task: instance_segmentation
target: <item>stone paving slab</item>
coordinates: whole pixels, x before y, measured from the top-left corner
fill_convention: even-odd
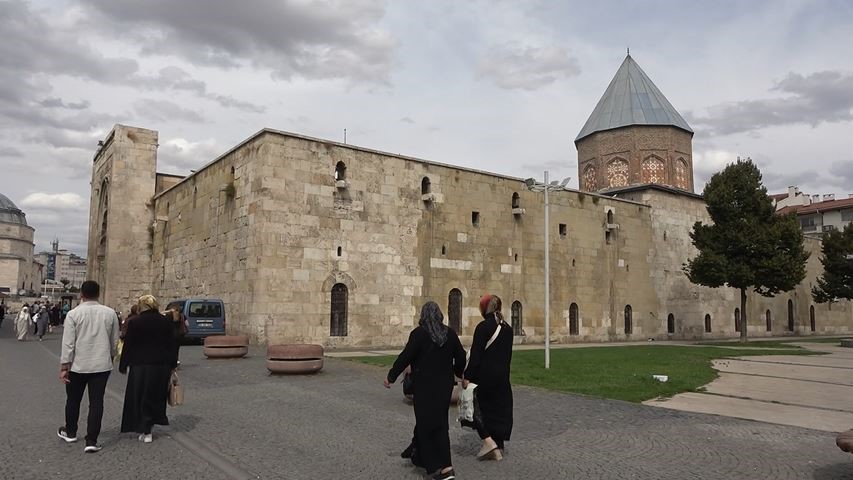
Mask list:
[[[413,409],[403,402],[399,384],[389,391],[381,386],[385,369],[331,358],[321,373],[307,376],[270,376],[264,367],[264,349],[252,347],[248,358],[233,360],[205,360],[199,347],[183,347],[181,375],[187,390],[187,405],[169,410],[172,427],[155,430],[155,444],[142,445],[117,433],[120,402],[108,400],[104,437],[108,449],[87,458],[76,448],[66,450],[53,433],[61,418],[62,387],[56,380],[57,336],[43,343],[16,344],[4,324],[0,337],[0,381],[6,388],[0,390],[0,418],[4,427],[0,432],[0,478],[146,479],[191,478],[215,480],[228,477],[168,437],[179,432],[200,441],[225,460],[262,479],[417,479],[423,474],[398,457],[412,435]],[[853,457],[836,449],[833,435],[821,431],[684,412],[515,386],[515,426],[504,462],[477,462],[474,458],[479,442],[477,435],[451,422],[452,456],[460,479],[800,479],[807,478],[834,479],[853,478]],[[109,389],[119,397],[124,389],[124,376],[113,375]],[[48,462],[48,469],[40,466],[38,458]]]
[[[721,373],[718,379],[705,387],[705,391],[712,394],[794,405],[820,409],[843,411],[853,413],[853,387],[828,384],[817,384],[812,382],[789,379],[725,373]]]
[[[703,393],[683,393],[666,400],[652,400],[644,403],[647,405],[689,412],[710,414],[813,429],[836,433],[853,428],[853,413],[824,410],[802,406],[786,405],[750,399],[737,398]]]
[[[721,372],[776,377],[853,386],[853,370],[829,367],[824,367],[789,364],[772,363],[748,360],[724,359],[713,361],[713,367]]]
[[[745,361],[759,363],[775,363],[789,365],[793,365],[823,367],[839,368],[853,370],[853,360],[833,355],[818,356],[802,355],[760,355],[762,356],[734,357],[735,359]]]

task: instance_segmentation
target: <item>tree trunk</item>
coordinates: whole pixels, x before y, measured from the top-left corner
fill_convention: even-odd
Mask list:
[[[741,307],[740,324],[740,341],[743,343],[747,342],[747,311],[746,307],[747,299],[746,289],[741,287],[740,292]]]

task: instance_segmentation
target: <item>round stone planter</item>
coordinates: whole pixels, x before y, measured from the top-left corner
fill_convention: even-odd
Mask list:
[[[204,341],[204,355],[208,358],[243,358],[248,352],[248,336],[214,336],[206,337]]]
[[[853,453],[853,430],[850,430],[839,433],[836,438],[836,444],[842,451],[846,452]]]
[[[323,367],[324,350],[321,345],[303,345],[269,345],[267,352],[267,367],[270,372],[276,374],[307,374],[319,372]]]

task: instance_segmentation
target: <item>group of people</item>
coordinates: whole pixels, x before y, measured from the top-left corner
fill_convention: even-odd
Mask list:
[[[98,442],[103,414],[106,387],[115,359],[119,357],[119,372],[128,375],[121,421],[121,433],[135,432],[140,442],[149,443],[153,441],[152,430],[154,425],[169,425],[166,408],[171,377],[178,364],[179,334],[185,331],[184,318],[177,312],[160,313],[157,299],[149,294],[139,297],[132,314],[120,324],[116,311],[99,303],[100,287],[95,281],[86,281],[81,287],[81,304],[67,314],[63,334],[59,377],[66,389],[65,424],[58,429],[57,435],[68,444],[78,441],[77,435],[80,406],[84,392],[88,389],[89,409],[84,452],[93,453],[102,449]]]
[[[505,443],[510,439],[513,422],[513,399],[509,376],[512,353],[513,331],[503,318],[501,299],[495,295],[484,295],[480,301],[479,308],[483,319],[475,329],[472,345],[466,363],[466,353],[456,333],[443,323],[444,317],[439,306],[431,301],[423,305],[418,326],[411,332],[407,343],[383,381],[388,389],[405,370],[410,370],[415,418],[414,437],[411,444],[401,455],[426,470],[428,479],[452,480],[456,478],[451,460],[448,413],[452,393],[457,377],[462,379],[462,389],[474,388],[474,426],[483,442],[477,456],[481,460],[502,460]]]
[[[62,305],[46,302],[42,304],[40,301],[36,301],[31,305],[24,303],[16,318],[15,323],[15,333],[18,341],[26,341],[31,328],[34,335],[38,337],[39,341],[42,341],[44,336],[48,331],[52,332],[54,327],[62,325],[70,309],[70,305],[67,302]]]

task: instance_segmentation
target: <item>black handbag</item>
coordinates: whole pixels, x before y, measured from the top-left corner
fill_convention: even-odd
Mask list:
[[[412,374],[408,373],[404,376],[402,383],[404,395],[413,395],[413,381]]]

